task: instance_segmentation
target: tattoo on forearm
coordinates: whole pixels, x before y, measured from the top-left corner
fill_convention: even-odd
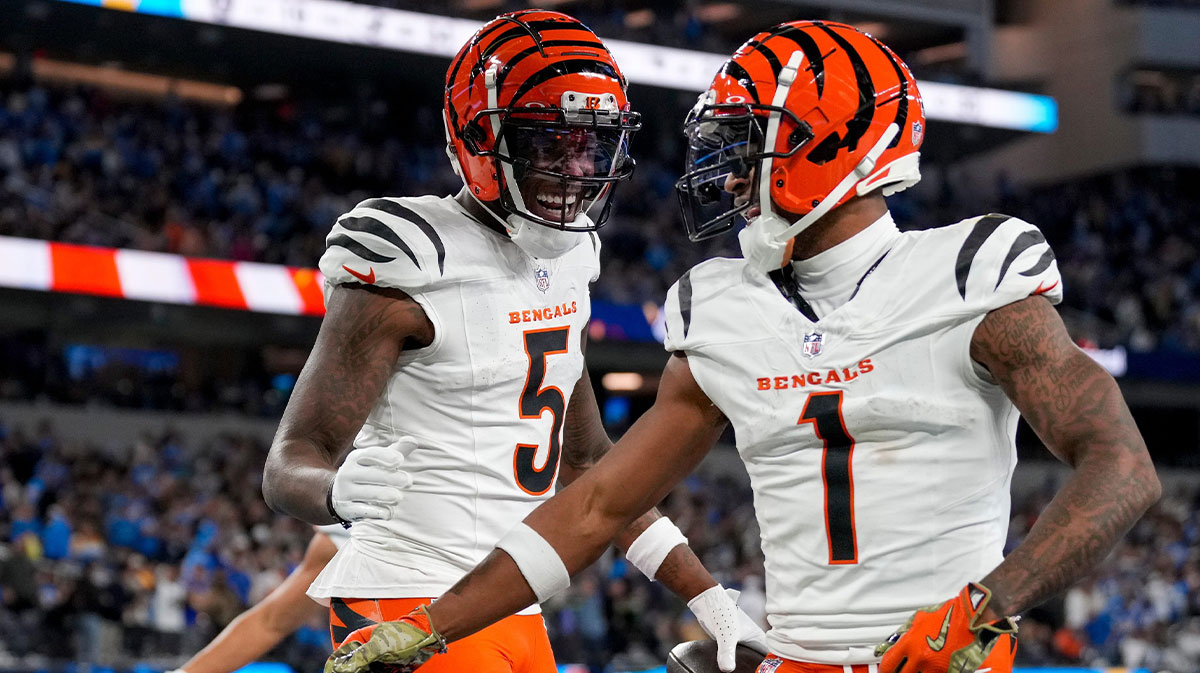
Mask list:
[[[579,470],[588,469],[601,459],[612,445],[611,441],[602,428],[598,429],[579,428],[574,432],[564,432],[563,452],[562,461],[572,468]]]
[[[703,584],[691,593],[696,593],[715,582],[698,557],[690,549],[685,553],[672,553],[664,561],[657,573],[655,579],[680,594],[683,587],[698,580]]]
[[[328,476],[319,484],[313,482],[325,467],[333,469],[341,452],[348,448],[393,371],[405,340],[428,343],[433,329],[418,303],[397,291],[350,289],[338,289],[343,293],[332,307],[308,361],[301,374],[281,420],[279,436],[282,444],[271,452],[287,454],[280,457],[287,464],[307,468],[309,477],[275,479],[279,499],[289,512],[307,520],[326,516],[324,499]],[[302,474],[290,469],[288,478]]]
[[[995,608],[1011,614],[1032,607],[1060,592],[1092,570],[1159,495],[1159,485],[1143,441],[1112,377],[1072,344],[1058,316],[1043,298],[1034,297],[993,312],[981,323],[972,342],[972,357],[985,365],[1051,451],[1076,469],[1070,480],[1047,507],[1027,537],[983,583],[995,592]]]
[[[567,466],[576,470],[584,470],[595,464],[613,445],[604,427],[598,411],[594,393],[591,387],[590,377],[585,372],[577,383],[568,406],[568,419],[564,426],[562,460]]]
[[[995,592],[995,608],[1005,614],[1014,614],[1035,606],[1066,589],[1099,564],[1157,496],[1140,477],[1129,476],[1114,483],[1109,469],[1089,460],[1087,466],[1077,471],[1075,481],[1064,488],[1042,514],[1024,542],[1013,551],[1003,563],[982,581]]]

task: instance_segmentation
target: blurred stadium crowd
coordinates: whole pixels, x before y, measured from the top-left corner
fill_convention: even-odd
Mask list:
[[[50,425],[21,429],[0,423],[0,661],[68,658],[121,668],[143,660],[170,667],[183,661],[240,612],[275,587],[299,561],[310,533],[303,523],[271,513],[261,501],[259,487],[266,446],[245,436],[224,436],[202,444],[174,434],[149,437],[115,451],[59,439]],[[1200,489],[1194,483],[1172,490],[1136,528],[1097,574],[1059,599],[1028,614],[1022,622],[1019,660],[1026,665],[1061,664],[1120,665],[1178,672],[1200,668]],[[608,555],[547,606],[547,620],[559,661],[588,664],[595,673],[658,667],[674,643],[703,636],[683,604],[615,557]],[[667,498],[664,509],[680,526],[703,561],[724,584],[742,589],[742,606],[760,621],[764,614],[762,559],[749,489],[732,478],[692,477]],[[319,620],[281,645],[272,655],[299,670],[314,670],[328,651],[327,632]],[[1013,506],[1010,547],[1027,532],[1055,488],[1050,482]]]
[[[324,237],[336,217],[363,199],[379,195],[452,194],[460,185],[445,160],[439,111],[433,106],[397,111],[380,99],[331,106],[314,103],[248,103],[236,109],[214,108],[172,100],[149,102],[117,99],[99,90],[9,84],[0,83],[0,235],[312,267],[324,249]],[[1067,284],[1066,305],[1078,337],[1104,345],[1124,344],[1136,350],[1200,351],[1200,232],[1200,195],[1184,186],[1200,178],[1195,170],[1166,168],[1129,172],[1026,192],[1003,179],[992,185],[974,185],[950,168],[926,162],[922,185],[889,201],[900,227],[928,228],[993,210],[1036,222],[1054,246]],[[638,168],[631,184],[621,185],[616,213],[603,231],[605,272],[593,291],[597,298],[619,303],[661,302],[667,287],[699,259],[737,250],[733,235],[696,245],[688,242],[679,223],[673,183],[678,173],[681,137],[634,138]]]
[[[324,236],[337,216],[371,195],[453,194],[460,184],[444,158],[440,114],[434,105],[398,110],[378,98],[341,102],[249,102],[233,110],[183,102],[122,99],[96,89],[0,80],[0,235],[312,267],[324,249]],[[117,451],[59,440],[52,426],[18,429],[0,423],[0,665],[13,657],[71,658],[116,666],[149,659],[167,667],[180,663],[246,607],[270,592],[299,561],[310,533],[305,524],[269,512],[259,494],[266,446],[245,436],[226,436],[201,445],[179,435],[152,436]],[[1129,172],[1029,191],[1006,180],[978,186],[950,168],[929,162],[922,185],[889,201],[902,228],[928,228],[991,210],[1019,216],[1040,226],[1056,249],[1066,282],[1066,315],[1077,338],[1106,346],[1200,352],[1200,198],[1197,172],[1164,168]],[[1025,664],[1097,664],[1172,670],[1200,670],[1200,484],[1167,493],[1093,578],[1023,620],[1019,660]],[[622,185],[613,221],[602,231],[605,271],[593,291],[598,298],[619,303],[659,303],[671,283],[701,258],[737,251],[733,236],[692,245],[679,225],[673,184],[680,168],[680,136],[634,139],[638,167],[631,185]],[[560,661],[586,662],[595,671],[657,667],[672,644],[702,635],[678,601],[610,555],[549,606],[547,620]],[[0,397],[82,403],[100,398],[119,406],[279,414],[288,384],[246,379],[181,392],[169,377],[105,382],[56,373],[41,344],[0,339]],[[761,557],[749,490],[735,481],[694,476],[670,496],[665,507],[721,582],[743,589],[742,605],[759,619],[765,613]],[[582,18],[603,34],[608,20],[639,41],[718,50],[698,17],[679,10],[672,20],[630,29],[627,13]],[[299,670],[314,670],[329,648],[321,622],[296,634],[273,654]],[[1053,489],[1051,484],[1014,504],[1010,546],[1028,531]],[[1129,107],[1173,110],[1152,92],[1132,98]],[[405,8],[418,4],[381,0],[374,4]],[[1198,112],[1190,93],[1177,104]],[[1194,82],[1180,80],[1179,91],[1193,92]]]

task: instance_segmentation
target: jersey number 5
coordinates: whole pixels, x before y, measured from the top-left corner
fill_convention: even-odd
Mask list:
[[[829,565],[857,564],[857,551],[853,499],[853,484],[851,460],[855,442],[846,429],[841,409],[843,395],[842,391],[810,393],[797,424],[811,423],[818,438],[823,441],[822,473],[825,490],[825,519],[829,551]]]
[[[552,416],[552,426],[549,441],[549,450],[542,467],[536,467],[535,462],[538,445],[517,444],[514,456],[514,473],[519,488],[532,495],[540,495],[548,491],[555,479],[561,450],[560,439],[566,404],[562,391],[556,387],[541,388],[546,372],[546,357],[551,354],[566,353],[569,339],[569,327],[524,331],[524,345],[529,364],[526,382],[519,401],[519,416],[523,419],[539,419],[548,409]]]

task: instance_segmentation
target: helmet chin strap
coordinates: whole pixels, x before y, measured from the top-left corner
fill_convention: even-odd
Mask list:
[[[771,195],[771,171],[772,157],[764,155],[758,170],[758,180],[760,215],[751,226],[744,227],[738,236],[744,257],[750,265],[767,273],[782,267],[785,262],[786,246],[773,243],[779,234],[787,230],[789,224],[773,211]],[[781,69],[776,90],[772,100],[773,110],[769,113],[763,148],[764,153],[772,152],[776,142],[782,115],[778,108],[783,107],[804,56],[802,51],[795,51],[789,58],[787,65]]]
[[[770,194],[769,158],[763,159],[762,175],[759,179],[761,216],[751,225],[743,229],[739,236],[743,254],[748,263],[766,273],[776,270],[786,264],[791,242],[795,237],[833,209],[843,196],[874,171],[878,159],[899,131],[898,125],[891,123],[863,159],[812,210],[790,225],[773,209]],[[772,142],[777,131],[777,113],[772,112],[773,118],[768,127],[767,146],[773,147]]]
[[[785,242],[793,238],[826,214],[859,182],[871,174],[879,157],[886,149],[891,140],[898,134],[899,127],[893,122],[885,130],[881,137],[866,155],[856,166],[853,171],[843,178],[835,188],[810,211],[776,237],[781,242]]]
[[[509,195],[516,210],[525,212],[526,206],[519,189],[517,189],[515,176],[509,163],[505,161],[496,161],[504,177],[503,184]],[[484,72],[484,80],[487,92],[487,99],[488,109],[498,109],[498,66],[492,65]],[[494,137],[497,143],[496,151],[503,155],[508,155],[506,141],[501,135],[501,124],[497,114],[490,114],[489,118]],[[511,217],[500,220],[512,235],[521,227],[516,223],[510,224],[507,220],[512,219]]]
[[[505,227],[512,239],[520,244],[524,240],[536,240],[533,246],[537,251],[534,255],[538,257],[555,257],[575,246],[579,240],[551,240],[560,238],[552,232],[569,234],[574,232],[563,232],[540,225],[515,213],[502,218],[485,206],[486,210]],[[528,210],[517,184],[512,167],[507,161],[497,161],[504,178],[503,184],[511,199],[515,210],[522,213]],[[498,66],[492,65],[484,72],[484,80],[487,93],[488,108],[498,109]],[[509,150],[501,133],[501,123],[497,114],[490,114],[489,118],[499,153],[507,155]],[[576,227],[590,227],[590,222],[586,213],[582,208],[571,224]]]
[[[573,249],[585,238],[577,232],[559,230],[540,225],[516,214],[511,214],[503,218],[475,195],[471,189],[467,188],[466,192],[487,214],[501,225],[508,234],[510,240],[530,256],[541,259],[553,259],[560,257]],[[591,222],[586,213],[580,212],[572,223],[577,227],[590,228]]]

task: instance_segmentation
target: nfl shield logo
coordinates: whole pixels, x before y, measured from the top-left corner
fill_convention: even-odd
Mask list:
[[[539,290],[544,293],[548,291],[549,287],[549,274],[548,270],[539,268],[535,272],[536,285]]]
[[[823,338],[823,334],[815,332],[804,334],[802,352],[805,357],[812,358],[816,357],[822,352]]]
[[[756,673],[772,673],[778,669],[783,662],[783,660],[772,655],[762,662],[756,670]]]
[[[916,145],[920,144],[923,134],[923,127],[920,121],[914,121],[912,124],[912,143]]]

